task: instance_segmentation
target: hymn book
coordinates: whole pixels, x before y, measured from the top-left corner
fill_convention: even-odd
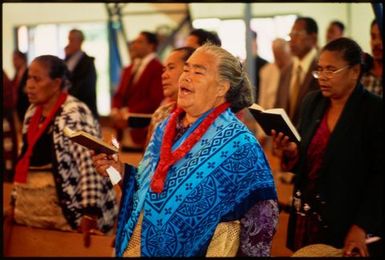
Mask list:
[[[248,108],[250,112],[266,134],[270,136],[271,134],[271,130],[275,130],[277,133],[281,132],[290,138],[288,140],[299,143],[302,140],[297,130],[291,121],[287,114],[283,108],[264,109],[260,106],[255,103]]]
[[[74,131],[67,127],[65,127],[63,131],[65,135],[73,141],[89,149],[94,150],[96,154],[104,153],[108,155],[112,155],[113,154],[118,153],[119,149],[116,147],[107,143],[102,140],[83,131]]]

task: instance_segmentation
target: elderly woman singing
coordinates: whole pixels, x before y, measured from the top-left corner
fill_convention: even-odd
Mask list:
[[[257,140],[233,113],[252,104],[251,87],[247,76],[238,60],[224,49],[210,44],[205,44],[194,52],[184,65],[184,70],[179,79],[179,88],[176,109],[163,121],[157,125],[138,169],[102,154],[93,156],[94,165],[100,174],[106,175],[106,169],[112,166],[124,175],[121,185],[123,191],[115,245],[116,256],[177,256],[181,257],[202,256],[233,256],[237,254],[269,255],[271,242],[278,215],[276,203],[277,195],[270,167]]]

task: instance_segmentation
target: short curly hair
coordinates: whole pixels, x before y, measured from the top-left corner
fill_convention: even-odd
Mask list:
[[[220,47],[210,43],[206,43],[197,49],[211,54],[218,59],[218,72],[220,80],[228,81],[230,83],[230,87],[225,97],[226,101],[230,103],[231,110],[234,112],[237,112],[242,109],[251,105],[254,101],[252,93],[252,87],[249,78],[242,65],[238,58],[234,57],[231,53]]]

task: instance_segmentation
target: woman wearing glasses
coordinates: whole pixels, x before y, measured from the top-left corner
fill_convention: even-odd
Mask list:
[[[293,194],[293,202],[289,221],[287,245],[293,251],[310,244],[322,243],[343,249],[343,254],[347,256],[355,254],[362,256],[369,256],[367,240],[370,236],[379,236],[382,229],[383,154],[382,99],[366,91],[360,83],[362,72],[362,50],[356,42],[347,38],[340,38],[327,44],[321,51],[317,70],[313,72],[313,76],[318,79],[320,89],[310,93],[304,98],[301,109],[299,128],[302,139],[300,144],[288,142],[288,137],[273,131],[273,143],[275,151],[281,156],[283,169],[292,171],[297,175]]]

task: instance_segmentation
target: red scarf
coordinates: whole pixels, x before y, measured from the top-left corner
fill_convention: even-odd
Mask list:
[[[34,146],[41,136],[45,131],[47,127],[50,123],[58,110],[65,101],[67,97],[68,93],[62,92],[60,95],[53,108],[40,127],[39,126],[39,122],[43,111],[43,107],[41,105],[37,107],[35,112],[31,119],[27,132],[27,143],[28,145],[27,150],[21,159],[17,163],[15,171],[15,176],[14,181],[20,183],[25,183],[27,180],[27,176],[30,163],[30,158],[32,154]]]
[[[176,122],[179,115],[184,111],[180,108],[177,108],[171,116],[167,125],[163,139],[160,154],[160,160],[154,174],[151,184],[151,188],[153,192],[159,193],[163,191],[164,185],[165,180],[169,169],[173,164],[185,156],[197,142],[205,134],[207,130],[220,114],[224,112],[229,106],[229,103],[226,102],[215,108],[200,124],[183,143],[183,144],[172,153],[172,146],[176,133]]]

